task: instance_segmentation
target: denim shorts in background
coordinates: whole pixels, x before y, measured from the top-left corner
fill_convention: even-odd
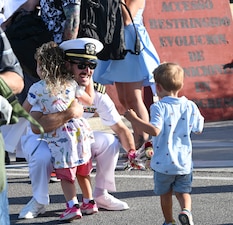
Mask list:
[[[171,190],[172,188],[173,192],[184,193],[190,193],[192,189],[192,176],[193,178],[192,171],[190,174],[182,175],[170,175],[164,174],[154,171],[154,193],[157,195],[161,195],[165,194]]]

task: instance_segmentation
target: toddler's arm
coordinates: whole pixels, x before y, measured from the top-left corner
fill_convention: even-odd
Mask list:
[[[77,94],[78,92],[81,93],[77,90],[76,92],[76,96],[81,103],[85,105],[92,105],[94,100],[94,89],[93,80],[94,79],[90,78],[90,82],[88,86],[85,87],[85,91],[83,91],[81,95],[79,94]],[[80,86],[79,86],[76,88],[80,90]]]
[[[124,115],[126,119],[130,121],[135,126],[140,127],[140,129],[141,129],[145,132],[153,136],[158,136],[160,132],[160,129],[147,122],[146,122],[139,118],[135,112],[131,109],[127,110],[129,111],[126,111]]]

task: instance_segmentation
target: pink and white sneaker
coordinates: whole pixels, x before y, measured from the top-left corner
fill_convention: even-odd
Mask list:
[[[64,220],[70,221],[75,219],[79,219],[82,218],[82,214],[80,208],[78,204],[76,204],[72,207],[70,209],[67,203],[66,206],[67,204],[67,208],[60,216],[60,221],[66,221]]]
[[[98,208],[94,200],[90,200],[89,203],[85,204],[84,201],[80,208],[82,213],[85,214],[89,215],[92,214],[96,213],[98,212]]]

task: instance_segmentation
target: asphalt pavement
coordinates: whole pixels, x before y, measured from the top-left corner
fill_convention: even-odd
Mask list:
[[[194,175],[192,195],[193,214],[195,225],[233,225],[233,194],[233,140],[232,136],[233,130],[233,121],[222,121],[216,122],[206,123],[202,135],[192,135],[193,145]],[[155,196],[153,192],[153,173],[151,170],[141,171],[136,170],[124,171],[124,159],[119,159],[115,174],[116,179],[117,191],[113,195],[129,204],[130,209],[125,211],[110,211],[100,210],[97,214],[89,216],[83,216],[82,219],[73,221],[72,224],[93,225],[163,225],[163,216],[160,208],[159,197]],[[29,201],[32,195],[27,163],[19,163],[15,162],[15,155],[10,153],[11,161],[11,165],[7,166],[9,207],[11,224],[66,224],[59,222],[58,218],[65,208],[65,201],[59,183],[49,183],[51,203],[47,208],[46,213],[34,219],[26,220],[19,220],[18,215],[23,206]],[[111,132],[108,128],[101,126],[97,118],[92,121],[93,129],[100,129],[107,132]],[[174,196],[174,216],[176,220],[180,209]],[[93,187],[95,183],[94,179],[95,171],[91,174]],[[79,199],[81,200],[80,190],[77,184],[77,191]]]

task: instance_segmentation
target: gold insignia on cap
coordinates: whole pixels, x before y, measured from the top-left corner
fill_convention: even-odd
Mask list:
[[[85,50],[86,54],[92,55],[96,55],[96,48],[95,44],[91,43],[87,43],[86,45],[85,43]]]

